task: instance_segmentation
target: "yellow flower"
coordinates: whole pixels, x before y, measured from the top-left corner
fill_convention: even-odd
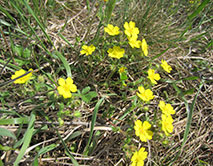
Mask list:
[[[127,22],[126,21],[124,25],[125,31],[124,32],[127,36],[128,37],[136,37],[137,38],[138,33],[139,35],[139,30],[136,26],[135,28],[135,22],[130,21],[129,23]]]
[[[147,43],[145,39],[143,39],[141,43],[142,50],[145,56],[148,56],[148,47]]]
[[[168,64],[165,60],[161,60],[162,63],[161,66],[166,72],[170,73],[172,69],[170,65],[168,65]]]
[[[140,150],[135,152],[132,157],[131,159],[132,163],[131,166],[144,166],[144,160],[147,158],[148,152],[146,152],[144,147],[140,148]]]
[[[151,124],[147,121],[144,121],[143,123],[139,120],[138,119],[135,123],[135,126],[134,127],[136,136],[139,136],[141,141],[143,142],[147,142],[147,140],[151,140],[153,135],[153,132],[150,130],[149,129],[151,128]]]
[[[62,78],[59,78],[58,82],[59,86],[58,85],[57,89],[60,95],[63,95],[64,98],[71,98],[72,95],[71,92],[75,92],[77,91],[77,87],[74,83],[73,85],[73,81],[69,76],[66,80]]]
[[[123,67],[119,68],[119,73],[121,74],[125,72],[126,67]]]
[[[88,45],[83,45],[82,48],[83,49],[79,52],[82,54],[91,55],[95,50],[96,49],[94,45],[86,46]]]
[[[114,47],[109,49],[107,52],[108,52],[108,56],[110,56],[110,57],[119,59],[123,57],[123,55],[125,52],[125,50],[120,48],[119,46],[114,46]]]
[[[23,84],[27,82],[30,78],[32,75],[33,70],[31,69],[29,69],[28,72],[30,72],[30,73],[14,81],[15,84]],[[15,72],[15,74],[11,76],[11,78],[12,80],[16,78],[21,76],[26,73],[26,71],[22,69],[20,70]]]
[[[141,87],[138,87],[138,89],[140,93],[137,92],[136,94],[137,94],[139,98],[140,98],[144,101],[149,101],[153,99],[154,97],[153,93],[150,89],[146,89],[146,91],[143,86],[139,86]]]
[[[136,39],[138,38],[134,37],[129,37],[131,38],[128,38],[130,46],[133,48],[136,47],[136,48],[140,48],[141,43],[142,42]]]
[[[120,33],[119,28],[119,27],[111,25],[112,24],[108,24],[107,27],[104,28],[104,31],[108,33],[109,35],[114,36],[119,34]]]
[[[160,75],[158,74],[159,73],[155,74],[155,70],[154,69],[150,69],[148,70],[148,74],[147,79],[148,77],[153,84],[157,84],[158,83],[154,80],[158,80],[156,81],[160,80]]]
[[[165,133],[167,137],[168,136],[170,132],[171,134],[173,132],[173,128],[174,128],[172,124],[174,120],[173,119],[170,114],[169,116],[168,114],[168,116],[164,114],[162,114],[161,118],[162,116],[162,129]]]
[[[164,101],[160,101],[158,106],[159,106],[162,111],[163,114],[168,115],[175,114],[175,111],[171,105],[172,104],[165,104],[165,102]]]

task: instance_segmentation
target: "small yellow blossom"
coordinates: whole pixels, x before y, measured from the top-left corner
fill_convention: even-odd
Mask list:
[[[83,49],[79,52],[82,54],[91,55],[95,50],[96,49],[94,45],[86,46],[88,45],[83,45],[82,48]]]
[[[150,130],[149,130],[151,127],[151,125],[148,121],[144,121],[142,124],[142,121],[138,120],[135,122],[135,126],[134,127],[136,136],[139,136],[141,141],[143,142],[147,142],[147,140],[151,140],[153,135],[153,132]]]
[[[170,73],[172,69],[170,65],[168,65],[168,64],[165,60],[161,60],[162,63],[161,66],[166,72]]]
[[[77,87],[74,83],[73,85],[73,81],[69,76],[66,80],[62,78],[59,78],[58,82],[59,86],[58,85],[57,89],[60,95],[63,95],[64,98],[71,98],[72,95],[71,92],[75,92],[77,91]]]
[[[144,147],[140,148],[140,150],[135,152],[132,157],[131,159],[132,163],[131,166],[144,166],[144,160],[147,158],[148,152],[146,152]]]
[[[15,72],[15,74],[11,76],[12,81],[14,79],[16,79],[14,82],[16,84],[23,84],[27,82],[30,78],[32,75],[33,70],[31,69],[28,70],[28,72],[31,72],[26,75],[18,79],[17,80],[16,78],[21,76],[25,74],[26,72],[26,71],[22,69],[20,70]]]
[[[125,72],[126,68],[127,67],[122,66],[124,67],[119,68],[119,73],[121,74]]]
[[[162,114],[161,118],[162,116],[162,129],[166,135],[166,136],[170,135],[168,134],[173,132],[173,128],[174,128],[172,124],[174,120],[173,119],[170,114],[169,116],[168,114],[168,116],[164,114]]]
[[[124,32],[127,36],[128,37],[136,37],[137,38],[138,33],[139,35],[139,30],[136,26],[135,28],[135,22],[131,21],[128,23],[129,22],[125,22],[124,26],[125,30]]]
[[[148,70],[148,74],[147,79],[148,77],[153,84],[157,84],[158,83],[154,80],[158,80],[156,81],[160,80],[160,75],[158,74],[159,73],[155,74],[155,70],[154,69],[150,69]]]
[[[129,37],[131,38],[128,38],[130,46],[133,48],[136,47],[136,48],[140,48],[141,43],[142,42],[136,39],[138,38],[134,37]]]
[[[153,93],[150,89],[146,89],[146,91],[143,86],[139,86],[141,87],[138,87],[139,93],[138,92],[136,93],[138,96],[140,98],[144,101],[148,102],[149,101],[153,99],[154,97]]]
[[[141,47],[143,52],[145,56],[148,56],[148,47],[147,43],[145,39],[143,39],[141,43]]]
[[[125,52],[125,50],[120,48],[119,46],[114,46],[114,47],[109,49],[107,52],[108,52],[108,56],[110,56],[110,57],[119,59],[122,58]]]
[[[119,34],[120,33],[119,28],[119,27],[111,25],[112,24],[108,24],[107,27],[104,28],[104,31],[108,33],[109,35],[114,36]]]
[[[165,104],[165,102],[164,101],[160,101],[158,105],[160,108],[163,114],[168,115],[175,114],[175,111],[171,105],[172,104]]]

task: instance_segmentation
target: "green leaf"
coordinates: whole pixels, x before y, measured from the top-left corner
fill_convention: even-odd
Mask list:
[[[35,115],[32,111],[30,118],[29,124],[27,130],[24,135],[23,142],[23,144],[19,153],[14,163],[14,166],[18,166],[18,165],[20,161],[24,155],[26,150],[29,145],[30,144],[34,129]]]
[[[0,121],[0,125],[4,125],[19,124],[28,124],[29,120],[29,117],[22,117],[24,118],[20,118],[6,119],[1,119]]]
[[[39,150],[39,151],[35,158],[33,164],[35,165],[33,166],[38,165],[38,158],[39,156],[48,152],[54,149],[59,145],[56,144],[53,144],[49,145]]]
[[[91,88],[88,86],[89,87],[85,87],[82,91],[82,94],[85,94],[90,91]]]
[[[75,166],[79,166],[79,164],[78,163],[70,152],[69,149],[62,138],[57,129],[56,130],[57,134],[59,138],[62,143],[63,147],[64,145],[65,150],[65,154],[69,156],[72,161],[72,162],[74,165]]]
[[[31,54],[31,52],[27,47],[23,52],[23,57],[25,58],[29,58]]]
[[[86,102],[87,103],[89,103],[93,98],[97,96],[97,93],[95,91],[91,91],[93,92],[90,92],[87,94],[81,96],[82,100]]]
[[[8,146],[4,146],[0,144],[0,150],[5,151],[13,150],[15,149]]]
[[[183,96],[188,95],[194,94],[194,90],[196,89],[193,88],[188,90],[187,90],[183,92],[182,93]]]
[[[16,52],[18,55],[19,56],[21,57],[23,52],[23,47],[18,45],[16,47],[15,45],[14,52]]]
[[[200,78],[196,76],[191,76],[189,77],[181,79],[184,80],[196,80]]]
[[[72,79],[71,69],[69,65],[69,64],[66,59],[60,52],[56,51],[55,54],[58,56],[56,57],[60,57],[59,58],[62,62],[65,68],[67,73],[67,77],[71,77]]]
[[[0,166],[4,166],[4,165],[1,159],[0,160]]]
[[[16,139],[16,136],[14,135],[15,134],[10,131],[4,128],[0,128],[0,136],[5,136],[10,137],[14,139]]]

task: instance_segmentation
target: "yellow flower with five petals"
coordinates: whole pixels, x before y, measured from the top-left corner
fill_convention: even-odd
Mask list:
[[[15,72],[15,74],[11,76],[12,81],[14,79],[16,79],[15,81],[13,82],[16,84],[23,84],[27,82],[31,77],[32,75],[33,69],[29,69],[28,72],[30,73],[27,74],[25,73],[28,73],[24,70],[22,69],[20,70]],[[23,75],[25,74],[27,75],[23,76],[22,75]],[[20,75],[21,76],[22,76],[21,78]],[[18,77],[20,77],[19,79]],[[18,79],[17,78],[16,80],[17,77]]]
[[[172,104],[167,104],[163,101],[160,101],[158,105],[160,108],[163,114],[164,114],[168,116],[168,115],[175,114],[175,111],[171,105]]]
[[[160,80],[160,75],[158,73],[156,74],[154,69],[150,69],[148,70],[148,74],[147,79],[148,77],[153,84],[157,84],[156,79],[157,81]]]
[[[173,123],[174,120],[173,119],[170,114],[169,116],[168,114],[168,116],[164,114],[162,114],[161,118],[162,116],[162,122],[161,120],[162,124],[162,129],[166,135],[166,136],[170,135],[168,134],[173,132],[173,128],[174,128],[172,123]]]
[[[114,47],[109,49],[107,52],[108,52],[108,56],[110,57],[119,59],[122,58],[125,52],[126,51],[118,46],[114,46]]]
[[[170,73],[172,69],[173,68],[169,65],[168,64],[165,60],[162,59],[161,62],[161,66],[166,72]]]
[[[142,124],[142,121],[138,120],[135,122],[135,126],[134,127],[136,136],[139,136],[141,141],[143,142],[147,142],[147,140],[151,140],[153,135],[153,132],[150,130],[149,130],[151,127],[151,125],[148,121],[144,121]]]
[[[104,28],[104,31],[108,33],[109,35],[114,36],[119,34],[120,33],[119,28],[119,27],[111,25],[113,24],[108,24],[107,27]]]
[[[139,93],[138,92],[136,93],[138,97],[142,99],[143,101],[147,102],[153,99],[154,97],[153,93],[150,89],[146,89],[146,91],[143,86],[140,86],[138,87]]]
[[[69,76],[66,80],[62,78],[59,78],[58,82],[59,86],[57,88],[58,91],[60,95],[61,95],[65,98],[71,98],[72,95],[71,92],[75,92],[77,91],[77,87],[74,83],[73,85],[73,81]]]
[[[144,147],[141,147],[139,151],[136,151],[133,155],[131,159],[132,163],[131,166],[144,166],[144,160],[147,158],[148,152],[146,152]]]
[[[96,49],[94,45],[86,46],[88,45],[83,45],[82,48],[83,49],[79,52],[82,54],[91,55],[95,50]]]
[[[143,52],[145,56],[148,56],[148,47],[147,43],[145,39],[143,39],[141,43],[141,47]]]
[[[135,28],[135,22],[131,21],[128,23],[129,22],[125,22],[124,27],[125,28],[124,32],[127,36],[128,37],[136,37],[137,38],[138,33],[139,35],[139,30],[136,26]]]

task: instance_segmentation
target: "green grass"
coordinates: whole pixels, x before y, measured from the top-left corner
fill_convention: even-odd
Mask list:
[[[132,154],[143,146],[149,154],[144,164],[151,165],[212,165],[211,156],[211,141],[212,75],[212,60],[211,56],[212,42],[211,36],[212,32],[212,2],[208,0],[201,1],[197,0],[193,3],[179,0],[122,0],[110,0],[106,2],[99,0],[58,1],[52,0],[45,1],[33,0],[29,1],[23,0],[17,1],[13,0],[5,1],[0,0],[0,100],[0,165],[72,165],[130,165]],[[141,49],[131,48],[124,33],[124,22],[134,21],[140,32],[138,36],[139,40],[146,39],[149,49],[148,57],[142,56]],[[161,125],[160,120],[161,112],[157,106],[160,100],[170,103],[176,111],[173,124],[174,129],[169,138],[160,129]],[[135,135],[134,123],[137,119],[149,121],[152,125],[151,129],[154,133],[153,139],[148,142],[143,142]],[[77,87],[78,91],[72,94],[72,98],[64,99],[58,92],[58,79],[71,77]],[[32,79],[25,84],[15,84],[11,77],[15,71],[22,69],[29,71],[30,67],[34,70]],[[136,94],[139,85],[152,89],[155,96],[154,100],[147,102],[142,102]],[[107,50],[116,45],[125,49],[125,56],[119,60],[108,57]],[[147,72],[149,68],[155,69],[161,78],[157,85],[152,85],[147,78]],[[115,25],[120,28],[121,34],[114,37],[108,35],[104,30],[108,23]],[[93,44],[96,48],[95,52],[90,56],[80,55],[81,48],[84,44],[89,45]],[[165,59],[172,67],[172,72],[168,74],[160,67],[161,59]],[[119,68],[125,66],[127,70],[122,74],[118,72]]]

